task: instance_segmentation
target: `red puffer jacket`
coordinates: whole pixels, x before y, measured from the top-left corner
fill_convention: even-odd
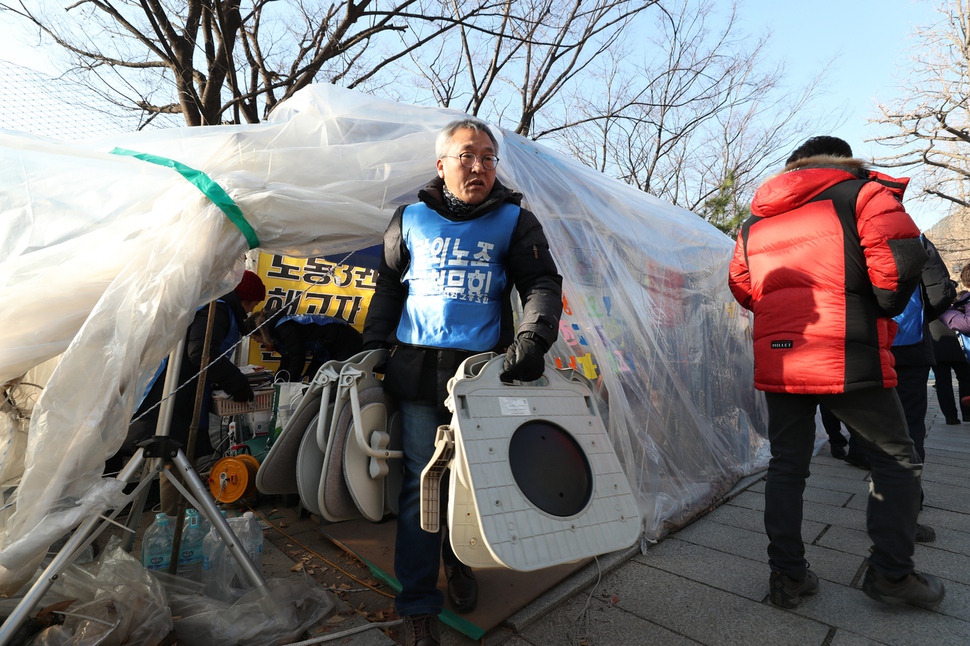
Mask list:
[[[816,157],[798,160],[760,186],[751,205],[752,216],[743,224],[730,267],[729,284],[736,299],[754,314],[755,387],[763,391],[808,394],[831,394],[872,387],[895,387],[897,380],[890,348],[897,325],[890,318],[901,312],[918,281],[927,256],[919,241],[919,230],[898,200],[907,182],[873,174],[874,182],[861,162],[844,158]]]

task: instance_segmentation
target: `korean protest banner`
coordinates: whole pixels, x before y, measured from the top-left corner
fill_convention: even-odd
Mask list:
[[[345,320],[358,331],[362,331],[369,303],[374,291],[381,249],[379,245],[348,254],[317,258],[297,258],[276,254],[260,253],[256,270],[266,286],[267,296],[261,307],[285,307],[288,314],[321,314]],[[250,345],[248,363],[273,370],[279,367],[279,355],[266,351],[254,338]]]

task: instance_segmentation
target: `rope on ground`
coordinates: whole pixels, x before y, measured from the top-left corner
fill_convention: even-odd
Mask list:
[[[597,567],[597,579],[591,588],[583,607],[579,612],[572,622],[567,632],[567,636],[570,641],[588,646],[594,646],[593,639],[589,634],[590,630],[590,608],[592,596],[600,583],[602,575],[602,570],[598,558],[594,556],[594,560]]]
[[[258,511],[254,509],[247,502],[246,507],[280,534],[295,544],[314,556],[368,589],[386,597],[394,598],[394,595],[379,589],[360,579],[324,557],[302,543],[273,523]]]

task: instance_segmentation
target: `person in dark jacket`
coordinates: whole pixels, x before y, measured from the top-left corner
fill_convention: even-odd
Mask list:
[[[215,301],[215,314],[210,341],[210,363],[206,376],[206,384],[194,447],[191,453],[186,446],[193,417],[198,379],[196,375],[200,372],[210,303],[197,310],[186,332],[178,383],[181,387],[175,395],[169,436],[179,441],[185,449],[186,454],[198,458],[211,455],[214,451],[209,438],[209,405],[212,390],[217,387],[227,392],[235,402],[253,401],[255,395],[247,378],[229,356],[220,356],[240,340],[242,322],[266,296],[265,285],[256,273],[246,270],[236,288]],[[137,443],[155,435],[159,409],[156,405],[161,401],[168,364],[165,360],[134,416],[125,441],[117,456],[123,458],[134,454]],[[177,512],[178,492],[161,475],[159,488],[163,511],[171,516]]]
[[[933,341],[933,349],[936,362],[934,369],[936,394],[938,403],[948,425],[958,425],[962,421],[970,424],[970,408],[963,404],[961,400],[970,398],[970,364],[955,330],[948,328],[940,319],[930,322],[929,330]],[[955,375],[957,383],[957,396],[955,397],[953,381]],[[959,411],[956,402],[960,402]]]
[[[955,283],[950,277],[946,266],[932,242],[922,234],[920,238],[928,257],[921,272],[920,281],[904,311],[894,319],[899,326],[892,347],[898,381],[896,390],[906,415],[908,431],[921,462],[925,462],[924,442],[926,433],[925,420],[928,405],[927,396],[927,383],[930,369],[935,363],[930,323],[946,311],[956,295]],[[935,538],[935,531],[929,526],[917,523],[915,538],[918,542],[932,542]]]
[[[944,355],[953,361],[952,366],[959,366],[959,370],[963,371],[963,364],[959,363],[956,353],[958,348],[966,361],[970,359],[963,348],[962,341],[956,335],[970,336],[970,315],[967,311],[967,307],[970,303],[970,292],[963,291],[945,312],[941,315],[936,323],[942,323],[950,333],[940,332],[941,341],[947,341],[952,338],[952,342],[942,343]],[[964,381],[960,379],[960,403],[964,422],[970,421],[970,392],[964,395]],[[951,418],[956,420],[956,409],[952,401],[952,385],[949,385],[949,392],[951,400],[946,408],[942,398],[940,404],[949,425]],[[965,289],[970,288],[970,263],[961,270],[960,280]],[[937,377],[937,387],[938,397],[944,397],[940,393],[941,384],[944,388],[950,384],[948,373],[943,376],[945,383],[940,384],[941,376],[938,372]],[[956,371],[959,379],[960,373]]]
[[[275,378],[290,382],[297,382],[313,378],[320,367],[328,360],[345,361],[361,351],[363,344],[361,334],[342,319],[320,314],[286,314],[280,309],[267,307],[254,315],[253,326],[258,328],[257,336],[265,349],[280,354],[280,365]]]
[[[927,257],[916,226],[903,207],[889,178],[870,171],[841,139],[825,136],[810,138],[791,154],[782,173],[766,180],[755,193],[750,216],[742,225],[730,266],[729,287],[740,304],[753,312],[755,387],[765,392],[769,418],[768,435],[771,453],[765,488],[765,526],[769,541],[769,601],[790,609],[818,591],[818,578],[808,567],[801,535],[803,494],[814,447],[816,409],[821,403],[852,429],[873,463],[866,529],[873,544],[861,589],[877,601],[936,607],[946,594],[939,578],[914,571],[914,537],[920,498],[921,463],[907,430],[905,413],[894,388],[897,382],[890,348],[897,325],[891,318],[903,311],[920,278]]]
[[[465,358],[484,351],[506,352],[503,380],[533,381],[544,373],[544,356],[558,336],[562,304],[561,280],[542,227],[534,214],[521,207],[522,196],[495,179],[500,145],[487,125],[476,118],[453,121],[440,132],[436,144],[438,177],[418,193],[419,202],[397,209],[386,230],[376,286],[364,326],[364,349],[390,348],[383,382],[385,390],[399,400],[405,472],[399,504],[394,568],[402,587],[395,600],[397,611],[405,620],[406,644],[438,644],[438,616],[444,600],[437,588],[439,564],[444,559],[450,604],[458,612],[470,612],[477,603],[477,586],[472,571],[457,560],[447,541],[420,528],[420,472],[432,457],[437,427],[451,422],[445,406],[447,383]],[[523,309],[516,330],[513,324],[511,290],[515,287]]]
[[[925,459],[925,417],[927,409],[927,383],[930,370],[935,363],[933,340],[929,325],[948,309],[956,295],[956,284],[950,277],[946,266],[932,242],[924,236],[920,236],[928,258],[922,270],[920,282],[912,297],[912,303],[895,319],[899,325],[892,347],[898,381],[896,389],[906,413],[909,432],[921,461]]]

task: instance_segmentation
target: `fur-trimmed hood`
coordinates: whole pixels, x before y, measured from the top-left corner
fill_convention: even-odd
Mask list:
[[[868,164],[863,160],[856,158],[850,158],[826,155],[819,155],[799,159],[788,164],[782,169],[781,173],[784,173],[804,168],[833,168],[845,170],[855,175],[859,178],[866,178],[868,175]]]
[[[758,189],[752,202],[751,213],[762,218],[789,211],[802,205],[836,183],[853,179],[871,179],[888,188],[898,200],[902,200],[909,178],[894,178],[879,172],[870,170],[867,163],[861,159],[819,155],[800,159],[786,165],[780,173],[768,178]]]

